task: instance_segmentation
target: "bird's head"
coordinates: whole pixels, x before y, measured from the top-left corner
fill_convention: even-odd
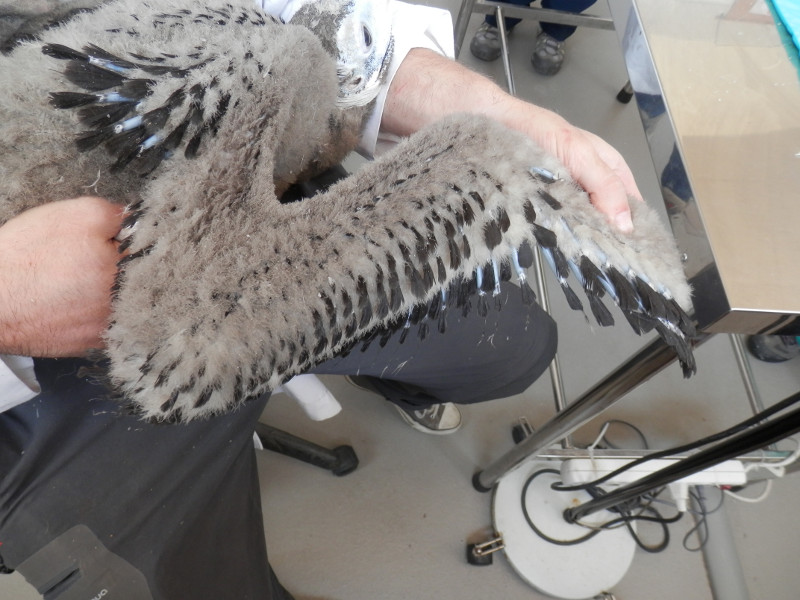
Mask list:
[[[344,108],[366,105],[376,97],[392,56],[393,44],[389,0],[295,0],[295,11],[290,18],[289,23],[302,25],[312,30],[320,39],[326,50],[336,59],[339,82],[339,95],[337,103]]]

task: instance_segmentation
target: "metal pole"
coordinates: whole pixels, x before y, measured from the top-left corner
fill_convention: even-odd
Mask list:
[[[502,475],[515,466],[568,435],[615,403],[631,390],[651,377],[676,360],[676,353],[665,344],[661,338],[656,338],[574,402],[493,463],[473,476],[473,486],[480,491],[490,491]],[[699,346],[713,335],[703,333],[695,340],[694,345]]]
[[[475,0],[463,0],[458,14],[454,31],[454,38],[455,57],[458,58],[466,33],[467,27],[473,11],[475,3]]]
[[[496,9],[496,17],[501,45],[501,53],[509,94],[516,95],[515,86],[510,61],[507,32],[505,21],[504,9],[498,5]],[[537,245],[534,249],[535,260],[534,265],[537,290],[541,307],[546,313],[551,314],[547,285],[544,276],[544,264],[540,249]],[[554,397],[556,411],[561,413],[566,407],[565,394],[558,355],[556,354],[550,364],[549,371]],[[566,449],[572,447],[572,443],[568,436],[562,440],[562,447]]]
[[[737,363],[753,413],[757,414],[763,411],[765,407],[759,392],[756,386],[751,366],[749,360],[746,355],[741,335],[737,334],[730,334],[729,336]]]
[[[516,96],[515,86],[513,79],[513,74],[511,69],[508,48],[507,29],[506,31],[504,12],[503,7],[497,6],[495,14],[501,45],[501,54],[508,87],[508,91],[512,96]]]
[[[698,524],[704,518],[708,533],[702,547],[702,551],[710,586],[714,600],[751,600],[746,584],[727,513],[724,501],[716,510],[702,514],[698,512],[703,508],[693,496],[692,502]],[[699,486],[695,489],[702,495],[704,491],[715,489],[710,486]]]
[[[553,392],[556,411],[559,413],[564,411],[567,407],[558,353],[553,358],[549,368],[549,373]],[[535,275],[540,305],[546,313],[550,314],[550,308],[548,292],[544,276],[544,267],[542,254],[540,248],[536,245],[535,252]],[[574,447],[569,434],[562,441],[562,447],[566,449]]]

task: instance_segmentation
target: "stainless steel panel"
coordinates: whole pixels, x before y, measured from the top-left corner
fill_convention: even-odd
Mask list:
[[[784,44],[764,0],[610,0],[611,9],[661,185],[674,234],[686,258],[686,268],[694,286],[697,320],[705,331],[745,333],[798,330],[800,321],[800,176],[800,77]]]

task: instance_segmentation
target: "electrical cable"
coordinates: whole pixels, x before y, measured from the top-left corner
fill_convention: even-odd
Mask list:
[[[594,537],[603,531],[625,526],[638,546],[648,553],[657,553],[663,551],[668,546],[670,539],[668,525],[681,519],[684,515],[680,513],[672,517],[663,517],[658,510],[651,505],[654,497],[643,503],[641,499],[635,502],[628,502],[626,506],[609,509],[619,513],[619,517],[598,525],[593,525],[577,522],[576,524],[591,530],[586,534],[570,540],[563,540],[550,537],[538,528],[528,510],[526,500],[529,487],[534,480],[542,474],[549,473],[559,475],[559,471],[552,469],[542,469],[531,474],[524,484],[521,495],[521,506],[523,515],[531,530],[544,540],[555,545],[568,546],[580,544]],[[655,545],[647,545],[635,530],[632,524],[637,521],[660,523],[663,533],[663,538],[661,542]],[[599,497],[607,493],[598,487],[587,490],[593,497]],[[655,516],[643,514],[648,512]],[[664,490],[659,490],[656,495]]]
[[[723,490],[724,494],[738,501],[753,504],[762,502],[768,497],[771,491],[773,482],[772,478],[765,481],[765,487],[759,495],[755,497],[744,496],[736,492],[729,490]]]
[[[649,449],[649,446],[646,437],[642,431],[632,424],[626,421],[618,419],[609,419],[604,424],[604,429],[600,437],[600,441],[604,441],[607,448],[614,449],[620,449],[620,447],[610,442],[606,436],[608,427],[613,424],[617,424],[625,426],[633,430],[640,439],[645,450]]]
[[[655,459],[693,450],[709,444],[732,436],[795,404],[800,401],[800,391],[756,415],[745,420],[723,431],[687,444],[652,453],[634,460],[618,469],[603,476],[592,482],[567,486],[557,482],[552,485],[553,489],[559,491],[578,491],[587,489],[589,486],[598,485],[606,482],[629,469]]]
[[[566,509],[564,515],[567,522],[574,522],[592,513],[614,506],[627,499],[639,497],[658,487],[678,480],[745,453],[752,452],[779,441],[800,431],[800,408],[795,408],[789,412],[742,431],[726,440],[702,449],[681,460],[617,488],[605,497],[595,499],[578,506]]]
[[[688,489],[690,495],[699,508],[699,510],[688,510],[698,516],[697,522],[685,535],[682,542],[683,547],[688,551],[693,552],[701,551],[708,541],[709,535],[707,517],[721,509],[724,502],[724,496],[719,488],[714,488],[720,491],[720,498],[716,506],[712,509],[708,509],[706,503],[707,498],[702,493],[699,487],[692,486]],[[696,531],[699,542],[696,547],[690,547],[688,544],[689,539]]]
[[[607,508],[621,516],[599,525],[589,525],[578,520],[568,521],[591,530],[585,535],[571,540],[555,539],[547,535],[536,526],[527,508],[527,492],[532,482],[543,473],[560,474],[555,469],[543,469],[532,474],[524,484],[521,495],[521,506],[524,517],[529,526],[539,537],[553,544],[564,546],[580,544],[590,539],[604,530],[625,526],[641,550],[651,553],[661,552],[668,547],[670,539],[669,525],[681,519],[684,513],[680,512],[672,517],[663,517],[653,504],[659,501],[657,497],[665,488],[638,496]],[[658,458],[701,447],[737,434],[800,401],[800,392],[777,403],[768,409],[721,432],[689,444],[654,453],[636,460],[590,483],[572,486],[566,486],[557,481],[550,485],[552,490],[565,492],[581,490],[586,491],[596,500],[608,494],[600,484],[636,465]],[[691,551],[697,551],[703,548],[708,539],[707,516],[722,507],[722,501],[710,512],[702,495],[690,490],[690,494],[700,508],[696,513],[700,515],[696,525],[687,532],[683,540],[683,547]],[[645,544],[632,525],[637,521],[658,523],[661,527],[663,536],[661,543],[653,545]],[[800,442],[796,442],[798,446],[791,455],[779,463],[753,463],[750,469],[761,467],[768,469],[777,476],[783,473],[784,467],[800,459]],[[647,439],[639,429],[624,421],[611,420],[604,423],[596,440],[588,447],[590,456],[604,438],[611,423],[620,423],[631,427],[639,434],[647,449]],[[696,531],[699,539],[698,548],[689,548],[688,543],[689,537]],[[762,500],[769,491],[770,481],[764,494],[754,499],[741,498],[747,501],[753,502]]]
[[[554,469],[543,469],[533,473],[526,481],[523,487],[521,495],[521,506],[524,517],[529,526],[538,536],[547,541],[556,545],[565,546],[575,545],[584,542],[600,533],[601,529],[593,530],[581,537],[570,540],[560,540],[552,538],[541,531],[534,523],[528,511],[526,499],[529,486],[540,475],[546,473],[552,473],[560,476],[560,472]]]
[[[696,521],[695,525],[686,533],[682,541],[682,545],[687,551],[694,552],[700,551],[707,543],[709,536],[709,532],[707,518],[707,514],[705,506],[705,499],[693,491],[688,492],[700,509],[700,516]],[[688,547],[689,538],[696,532],[698,539],[698,545],[695,547]],[[720,507],[722,502],[721,500]]]
[[[785,473],[785,468],[797,461],[800,456],[800,441],[794,438],[787,438],[795,443],[795,449],[788,457],[779,462],[772,462],[750,463],[745,466],[745,474],[757,469],[762,468],[768,471],[775,477],[782,477]],[[738,488],[723,490],[723,493],[739,501],[747,503],[758,503],[764,501],[769,495],[772,489],[773,483],[773,479],[765,479],[765,487],[759,495],[755,497],[744,496],[738,493],[738,489],[746,489],[753,485],[752,482]]]
[[[620,523],[626,527],[636,543],[643,550],[650,553],[657,553],[663,551],[668,546],[670,539],[668,525],[676,522],[683,518],[683,513],[678,513],[672,517],[663,517],[659,511],[652,505],[658,495],[662,493],[666,488],[662,488],[656,492],[642,496],[607,509],[621,514],[621,518],[610,521],[599,527],[603,529],[610,529],[616,524]],[[649,546],[643,542],[640,535],[634,529],[632,524],[636,521],[656,523],[661,525],[663,533],[663,540],[660,544]],[[607,493],[601,487],[593,490],[587,490],[594,497],[599,497]],[[646,516],[646,511],[656,516]],[[638,514],[633,514],[634,510],[638,510]]]

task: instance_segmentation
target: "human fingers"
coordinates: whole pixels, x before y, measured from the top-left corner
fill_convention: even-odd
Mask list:
[[[629,198],[642,199],[632,174],[626,163],[616,150],[596,135],[578,128],[562,139],[560,157],[576,180],[588,194],[593,205],[604,214],[610,223],[620,231],[628,233],[633,230]]]

